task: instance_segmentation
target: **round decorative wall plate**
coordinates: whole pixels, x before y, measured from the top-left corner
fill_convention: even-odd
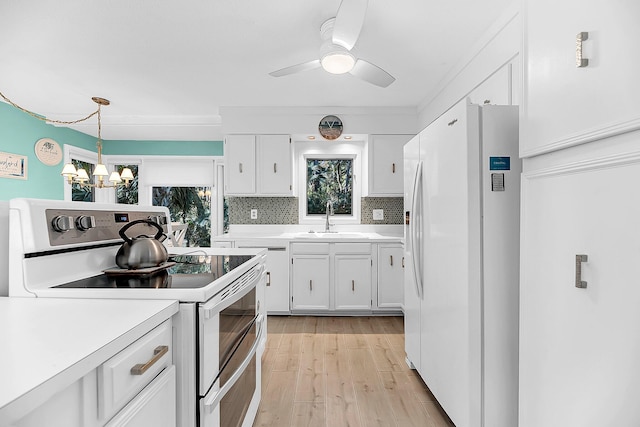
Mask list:
[[[318,127],[320,135],[324,138],[328,140],[334,140],[338,138],[342,134],[343,128],[343,124],[341,120],[337,117],[333,115],[328,115],[321,119]]]
[[[50,166],[54,166],[60,163],[63,155],[62,150],[59,144],[55,141],[49,138],[42,138],[36,142],[34,150],[37,157],[43,164]]]

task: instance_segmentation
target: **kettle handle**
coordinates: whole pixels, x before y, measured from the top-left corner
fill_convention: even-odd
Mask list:
[[[119,230],[119,234],[125,242],[130,244],[134,241],[125,234],[128,229],[137,224],[141,224],[143,223],[157,228],[158,230],[154,237],[156,240],[160,240],[160,239],[164,234],[164,230],[160,225],[153,221],[145,219],[136,220],[131,222],[127,224]]]

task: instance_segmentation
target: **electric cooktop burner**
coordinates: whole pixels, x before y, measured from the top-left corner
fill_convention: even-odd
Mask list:
[[[130,274],[107,275],[103,274],[56,286],[58,288],[140,288],[157,289],[164,288],[193,289],[205,287],[217,279],[254,257],[249,255],[175,255],[169,257],[169,262],[176,262],[167,268],[149,274],[140,274],[132,270]]]

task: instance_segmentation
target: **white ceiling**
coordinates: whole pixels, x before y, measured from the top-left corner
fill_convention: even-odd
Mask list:
[[[348,75],[331,75],[320,69],[278,78],[268,76],[269,72],[317,58],[321,41],[319,29],[323,21],[335,16],[341,0],[1,0],[0,7],[0,91],[19,105],[53,119],[75,119],[86,115],[95,109],[91,96],[102,96],[112,102],[103,112],[103,139],[209,139],[221,122],[219,107],[417,107],[461,57],[500,15],[512,0],[468,0],[432,1],[420,0],[370,1],[362,31],[352,53],[383,68],[397,79],[388,88],[380,88]],[[92,121],[77,129],[95,135],[96,122]]]

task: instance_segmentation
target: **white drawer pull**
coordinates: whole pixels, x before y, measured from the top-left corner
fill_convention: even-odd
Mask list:
[[[159,346],[154,349],[154,355],[147,363],[143,364],[138,364],[132,367],[130,371],[131,375],[142,375],[153,365],[165,355],[168,351],[169,347],[164,345],[163,346]]]

